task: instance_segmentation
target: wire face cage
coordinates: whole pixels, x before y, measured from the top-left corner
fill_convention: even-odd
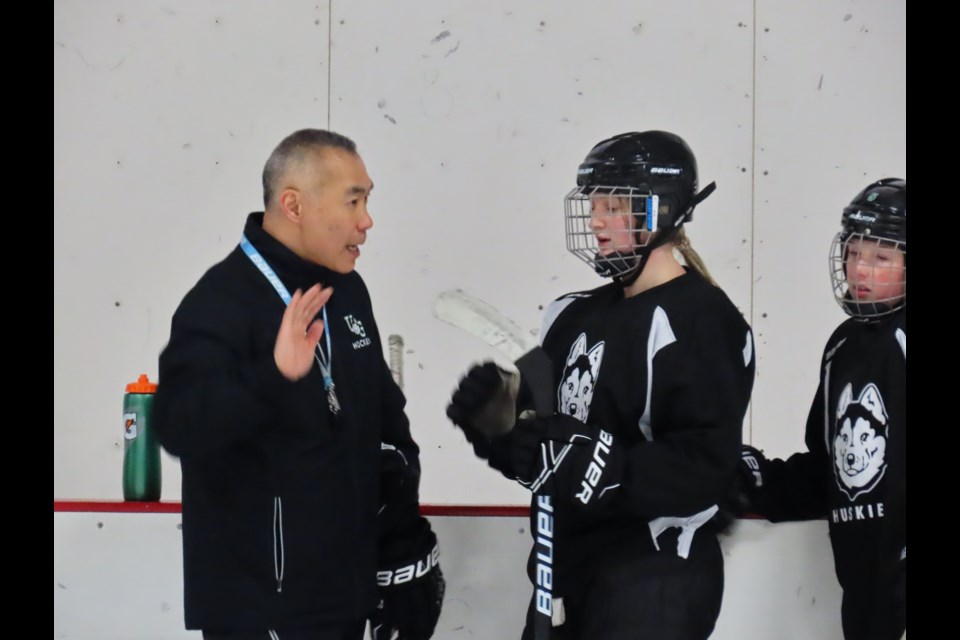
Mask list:
[[[660,204],[658,196],[631,187],[599,186],[577,186],[564,196],[565,233],[567,250],[592,267],[602,275],[619,275],[627,272],[634,267],[639,259],[638,251],[647,245],[657,227]]]
[[[893,313],[905,304],[906,288],[906,246],[904,242],[879,238],[862,233],[850,232],[840,232],[833,238],[829,258],[829,267],[834,296],[842,308],[852,317],[863,320],[873,320]]]

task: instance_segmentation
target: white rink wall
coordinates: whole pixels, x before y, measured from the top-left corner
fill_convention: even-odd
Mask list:
[[[261,208],[260,173],[267,155],[282,137],[301,127],[331,128],[355,139],[376,186],[370,205],[375,223],[358,266],[370,288],[382,335],[403,336],[405,388],[413,431],[423,450],[423,503],[442,505],[524,505],[525,493],[478,462],[442,412],[455,381],[473,359],[497,356],[490,346],[432,317],[433,302],[441,291],[458,287],[482,298],[534,334],[540,327],[542,306],[564,292],[600,283],[564,246],[561,197],[573,184],[577,165],[595,141],[626,130],[665,129],[681,133],[697,154],[702,186],[716,180],[719,189],[699,207],[688,229],[694,246],[756,331],[757,378],[744,439],[778,457],[799,449],[823,343],[843,317],[830,292],[826,255],[844,204],[873,178],[906,175],[906,8],[897,0],[798,0],[530,2],[261,0],[54,1],[54,500],[118,500],[121,496],[122,390],[142,372],[154,379],[174,308],[198,277],[236,245],[246,213]],[[55,514],[55,636],[81,638],[180,637],[179,544],[173,514]],[[718,637],[762,638],[777,623],[777,637],[839,638],[838,596],[824,522],[773,526],[749,520],[728,542],[728,585]],[[445,557],[457,595],[444,614],[450,633],[473,628],[475,637],[510,637],[527,595],[517,563],[527,542],[512,519],[439,518],[437,524],[447,541]],[[180,500],[180,474],[176,459],[163,455],[163,500]],[[133,542],[140,536],[156,546],[145,556]],[[131,633],[137,619],[154,621]]]
[[[179,514],[83,513],[54,513],[54,638],[65,640],[158,640],[201,639],[201,632],[186,632],[183,624]],[[753,520],[739,521],[733,535],[722,539],[725,560],[726,588],[720,617],[713,638],[719,640],[841,640],[839,607],[840,591],[833,575],[825,522],[774,524]],[[519,640],[531,588],[524,572],[530,544],[527,518],[517,517],[429,517],[441,544],[441,567],[448,582],[444,606],[434,639]]]

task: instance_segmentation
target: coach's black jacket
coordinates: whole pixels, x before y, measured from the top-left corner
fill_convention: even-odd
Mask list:
[[[302,260],[262,230],[262,212],[249,215],[244,233],[292,293],[320,282],[335,288],[326,308],[332,347],[332,374],[343,413],[335,421],[330,416],[319,366],[295,384],[281,376],[272,353],[284,309],[283,299],[239,247],[210,269],[185,297],[174,315],[169,343],[161,354],[154,420],[163,448],[181,459],[182,477],[185,620],[187,629],[267,629],[300,627],[364,618],[377,606],[377,563],[392,561],[378,556],[378,520],[381,442],[393,445],[404,454],[415,483],[419,480],[418,447],[411,438],[403,394],[389,374],[366,286],[358,273],[339,274]]]

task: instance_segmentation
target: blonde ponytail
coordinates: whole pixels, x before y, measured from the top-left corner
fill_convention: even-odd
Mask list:
[[[674,247],[680,254],[686,264],[695,270],[714,286],[718,286],[716,282],[710,274],[700,256],[692,246],[683,226],[680,226],[674,239]]]

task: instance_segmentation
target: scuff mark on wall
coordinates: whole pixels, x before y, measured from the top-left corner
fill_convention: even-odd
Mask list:
[[[79,49],[74,48],[74,50],[84,65],[92,69],[105,69],[111,71],[116,69],[122,65],[125,62],[126,56],[122,58],[115,64],[111,66],[102,67],[94,65],[87,60]]]

